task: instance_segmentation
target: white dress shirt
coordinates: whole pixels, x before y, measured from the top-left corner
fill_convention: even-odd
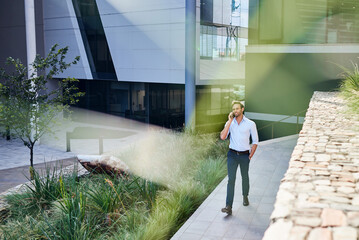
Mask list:
[[[236,119],[235,117],[231,123],[226,139],[230,134],[230,143],[229,148],[238,151],[243,151],[250,150],[250,146],[249,139],[250,135],[252,138],[252,144],[258,144],[258,135],[256,127],[256,124],[251,120],[247,118],[243,115],[243,117],[242,121],[238,124]],[[226,126],[228,123],[227,121]]]

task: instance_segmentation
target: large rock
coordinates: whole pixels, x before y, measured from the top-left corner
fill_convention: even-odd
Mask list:
[[[105,173],[111,175],[117,175],[122,176],[127,175],[131,172],[129,172],[129,167],[122,161],[118,158],[112,156],[100,155],[78,155],[77,157],[80,164],[90,172],[93,173],[98,173],[102,174]]]

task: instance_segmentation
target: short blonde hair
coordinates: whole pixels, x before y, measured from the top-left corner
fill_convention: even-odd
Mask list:
[[[233,100],[232,103],[232,107],[236,104],[238,104],[242,107],[240,108],[244,108],[244,104],[240,101],[236,100]]]

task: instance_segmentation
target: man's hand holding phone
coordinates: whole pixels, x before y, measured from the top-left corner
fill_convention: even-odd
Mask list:
[[[228,116],[228,120],[231,121],[233,120],[235,115],[234,114],[233,112],[230,112]]]

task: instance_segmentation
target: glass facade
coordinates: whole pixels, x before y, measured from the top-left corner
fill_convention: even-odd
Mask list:
[[[200,25],[200,53],[201,59],[219,60],[232,61],[239,61],[244,60],[245,52],[245,46],[248,45],[248,39],[239,37],[239,27],[220,27],[216,26]]]
[[[340,0],[328,0],[327,19],[326,23],[327,23],[326,35],[328,43],[359,43],[359,1],[354,0],[348,1]]]
[[[169,128],[182,128],[184,123],[185,101],[185,86],[181,84],[138,83],[123,82],[100,80],[81,80],[79,83],[79,90],[87,93],[75,106],[82,108],[114,115]],[[204,131],[219,130],[207,126],[210,125],[223,127],[223,121],[230,110],[232,100],[243,99],[244,95],[244,85],[221,85],[217,86],[197,86],[196,93],[197,102],[196,109],[196,123],[198,127],[205,126]]]
[[[257,28],[250,37],[252,44],[314,44],[359,43],[359,1],[353,0],[320,0],[316,1],[306,0],[269,0],[265,1],[258,1],[257,6],[254,0],[252,8],[258,10],[258,17],[251,18],[253,29]],[[254,10],[253,14],[257,13]]]
[[[151,83],[112,81],[107,79],[116,79],[114,68],[95,0],[73,0],[79,24],[95,80],[80,80],[79,89],[87,94],[78,102],[77,107],[97,111],[169,128],[182,128],[185,121],[185,86],[181,84]],[[202,59],[230,61],[243,61],[245,47],[248,42],[245,31],[248,27],[248,0],[202,0],[210,9],[201,7],[201,11],[206,10],[209,15],[201,17],[200,42],[200,53]],[[228,85],[216,85],[196,86],[196,126],[205,131],[217,131],[221,129],[231,107],[232,100],[244,99],[244,85]]]
[[[209,86],[197,86],[197,99],[198,103],[197,108],[197,113],[204,116],[212,116],[216,115],[225,114],[229,112],[231,108],[231,102],[234,100],[244,100],[244,85],[213,85]]]
[[[196,97],[196,103],[197,101],[196,110],[196,128],[201,131],[220,131],[223,127],[224,122],[227,118],[228,114],[231,109],[231,104],[233,100],[244,100],[244,85],[235,85],[221,85],[201,86],[197,86]]]
[[[201,0],[201,17],[200,40],[200,58],[203,59],[233,61],[239,61],[244,60],[245,47],[248,43],[248,40],[246,32],[248,28],[248,0]]]
[[[150,123],[170,128],[181,128],[184,123],[185,95],[184,85],[176,84],[149,84],[150,102],[150,109],[149,113],[150,119]]]
[[[101,80],[81,80],[79,83],[79,89],[86,93],[76,106],[78,107],[119,116],[144,122],[149,122],[148,117],[148,95],[146,95],[146,89],[147,85],[144,83],[132,83]]]
[[[117,79],[114,67],[109,49],[104,31],[98,10],[96,3],[96,0],[73,0],[73,3],[83,40],[92,73],[94,79]]]

